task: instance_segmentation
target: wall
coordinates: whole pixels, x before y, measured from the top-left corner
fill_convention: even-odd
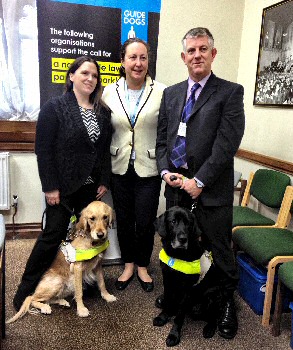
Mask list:
[[[197,0],[192,1],[188,0],[162,0],[162,4],[158,45],[157,70],[156,79],[168,85],[187,79],[187,70],[180,56],[182,50],[181,39],[189,29],[200,26],[209,28],[213,35],[218,53],[213,64],[213,69],[214,73],[225,79],[236,82],[238,69],[241,39],[244,6],[245,0],[207,0],[203,1]]]

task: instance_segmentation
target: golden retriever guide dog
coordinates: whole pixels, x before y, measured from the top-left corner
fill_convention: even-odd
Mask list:
[[[82,210],[80,219],[72,233],[71,252],[66,256],[60,248],[51,266],[41,279],[33,295],[27,297],[23,303],[18,313],[5,323],[10,323],[15,321],[26,314],[31,307],[37,308],[44,314],[51,314],[51,308],[49,304],[58,304],[63,306],[70,307],[70,304],[63,298],[74,294],[77,306],[77,315],[81,317],[85,317],[89,316],[89,311],[85,306],[83,302],[83,281],[90,283],[96,281],[100,290],[102,298],[109,302],[115,301],[116,297],[110,294],[106,288],[101,264],[104,251],[98,252],[108,246],[108,229],[112,223],[113,213],[112,208],[103,202],[98,201],[94,201]],[[76,253],[74,258],[75,262],[68,262],[68,255],[72,255],[73,248],[75,248]],[[80,253],[84,256],[88,260],[79,261],[78,256]]]

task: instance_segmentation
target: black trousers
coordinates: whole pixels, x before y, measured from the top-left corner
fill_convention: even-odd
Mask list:
[[[148,177],[139,177],[135,171],[133,165],[130,165],[125,175],[120,175],[112,174],[112,180],[111,189],[116,216],[117,224],[117,233],[122,259],[125,263],[134,263],[141,267],[148,267],[153,249],[155,231],[154,222],[156,218],[159,200],[161,185],[161,180],[160,176]]]
[[[239,278],[237,266],[231,244],[232,232],[233,208],[232,206],[203,206],[199,198],[196,208],[193,212],[197,218],[198,224],[202,232],[202,241],[205,247],[212,252],[213,260],[219,271],[221,284],[223,287],[223,295],[228,298],[232,296],[237,286]],[[190,210],[193,202],[192,198],[183,190],[177,189],[177,191],[180,191],[180,195],[177,196],[178,200],[166,200],[166,207],[167,209],[174,205],[185,207]]]
[[[16,294],[15,298],[23,299],[27,296],[33,293],[44,272],[50,267],[58,251],[58,248],[61,242],[66,239],[67,231],[72,213],[68,210],[73,210],[78,219],[81,211],[81,210],[96,198],[97,185],[93,184],[82,186],[78,191],[70,195],[60,198],[61,204],[52,206],[46,205],[46,222],[45,227],[38,237],[26,265],[24,273]]]

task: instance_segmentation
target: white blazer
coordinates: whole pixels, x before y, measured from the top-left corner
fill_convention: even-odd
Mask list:
[[[112,173],[122,175],[127,171],[133,145],[135,150],[135,160],[134,165],[136,173],[141,177],[148,177],[158,175],[155,153],[155,148],[156,142],[158,117],[161,100],[163,92],[166,86],[153,80],[148,76],[146,79],[146,85],[139,103],[137,117],[133,128],[131,125],[125,94],[125,79],[122,77],[115,83],[105,87],[102,98],[111,110],[111,121],[113,128],[113,132],[111,145]]]

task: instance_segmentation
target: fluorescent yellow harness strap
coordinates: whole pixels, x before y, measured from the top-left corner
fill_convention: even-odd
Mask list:
[[[101,253],[107,249],[109,245],[109,239],[102,244],[102,245],[92,248],[84,250],[80,249],[76,249],[68,242],[62,242],[59,247],[62,252],[64,255],[66,260],[70,263],[72,263],[76,261],[80,261],[89,260]]]
[[[109,240],[107,240],[100,246],[95,247],[90,249],[83,250],[79,249],[76,249],[76,261],[80,261],[89,260],[96,256],[107,249],[109,245]]]
[[[201,272],[201,268],[200,259],[190,262],[170,257],[167,255],[164,249],[163,248],[160,252],[159,257],[162,262],[166,264],[170,267],[176,270],[185,274],[200,274]]]

